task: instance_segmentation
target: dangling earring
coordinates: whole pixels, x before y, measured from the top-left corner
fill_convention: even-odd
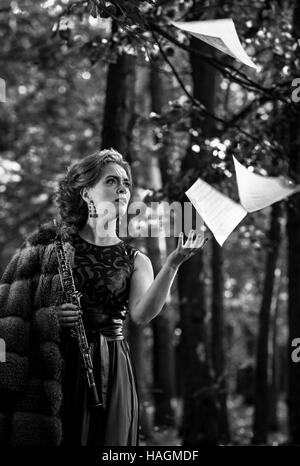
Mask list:
[[[88,205],[89,215],[90,218],[94,218],[98,217],[98,216],[95,205],[93,201],[94,200],[90,200]]]

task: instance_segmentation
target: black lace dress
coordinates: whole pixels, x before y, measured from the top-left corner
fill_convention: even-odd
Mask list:
[[[97,389],[103,405],[99,408],[91,408],[87,386],[80,360],[76,339],[71,337],[69,329],[63,329],[64,378],[63,383],[64,397],[62,411],[64,446],[119,446],[138,445],[139,410],[136,378],[128,344],[121,332],[128,308],[129,284],[134,265],[134,260],[137,250],[123,241],[113,246],[98,246],[87,242],[75,234],[72,240],[75,247],[74,278],[76,289],[82,293],[81,304],[87,337],[90,343]]]

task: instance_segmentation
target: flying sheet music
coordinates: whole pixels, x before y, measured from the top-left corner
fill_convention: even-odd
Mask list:
[[[244,64],[257,70],[257,67],[246,53],[242,46],[237,33],[233,20],[229,18],[227,19],[221,19],[202,21],[178,22],[171,22],[174,26],[184,31],[188,32],[197,38],[202,40],[212,46],[240,61]]]
[[[213,234],[221,247],[224,242],[231,233],[247,214],[247,211],[240,205],[221,193],[199,178],[196,181],[185,193],[197,211]]]
[[[300,191],[300,185],[291,185],[291,181],[284,177],[268,177],[259,175],[251,172],[233,157],[235,168],[240,204],[233,201],[199,178],[196,181],[185,193],[205,223],[211,231],[218,243],[222,246],[224,242],[236,227],[248,213],[263,209],[283,199],[288,196]]]
[[[300,187],[295,185],[289,180],[281,176],[279,177],[273,177],[263,176],[251,172],[245,167],[234,157],[233,158],[240,201],[243,207],[249,212],[260,210],[291,195],[300,190]]]

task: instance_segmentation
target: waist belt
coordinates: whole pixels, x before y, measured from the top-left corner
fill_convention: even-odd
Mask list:
[[[90,345],[92,360],[95,361],[95,354],[98,350],[100,354],[101,374],[101,387],[97,386],[98,391],[102,398],[103,408],[106,408],[107,402],[107,397],[109,373],[110,364],[108,342],[113,341],[123,340],[124,338],[122,331],[123,329],[123,319],[115,319],[89,311],[88,316],[85,320],[86,332]]]

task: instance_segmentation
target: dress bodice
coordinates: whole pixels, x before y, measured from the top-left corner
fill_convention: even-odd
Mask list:
[[[114,245],[106,246],[99,246],[88,242],[78,235],[74,235],[73,242],[75,249],[73,272],[76,289],[82,294],[81,301],[81,305],[83,313],[83,319],[88,327],[90,322],[90,316],[94,315],[96,309],[97,314],[106,319],[125,319],[128,309],[128,305],[130,278],[134,268],[134,260],[135,256],[138,251],[126,242],[122,241]]]

